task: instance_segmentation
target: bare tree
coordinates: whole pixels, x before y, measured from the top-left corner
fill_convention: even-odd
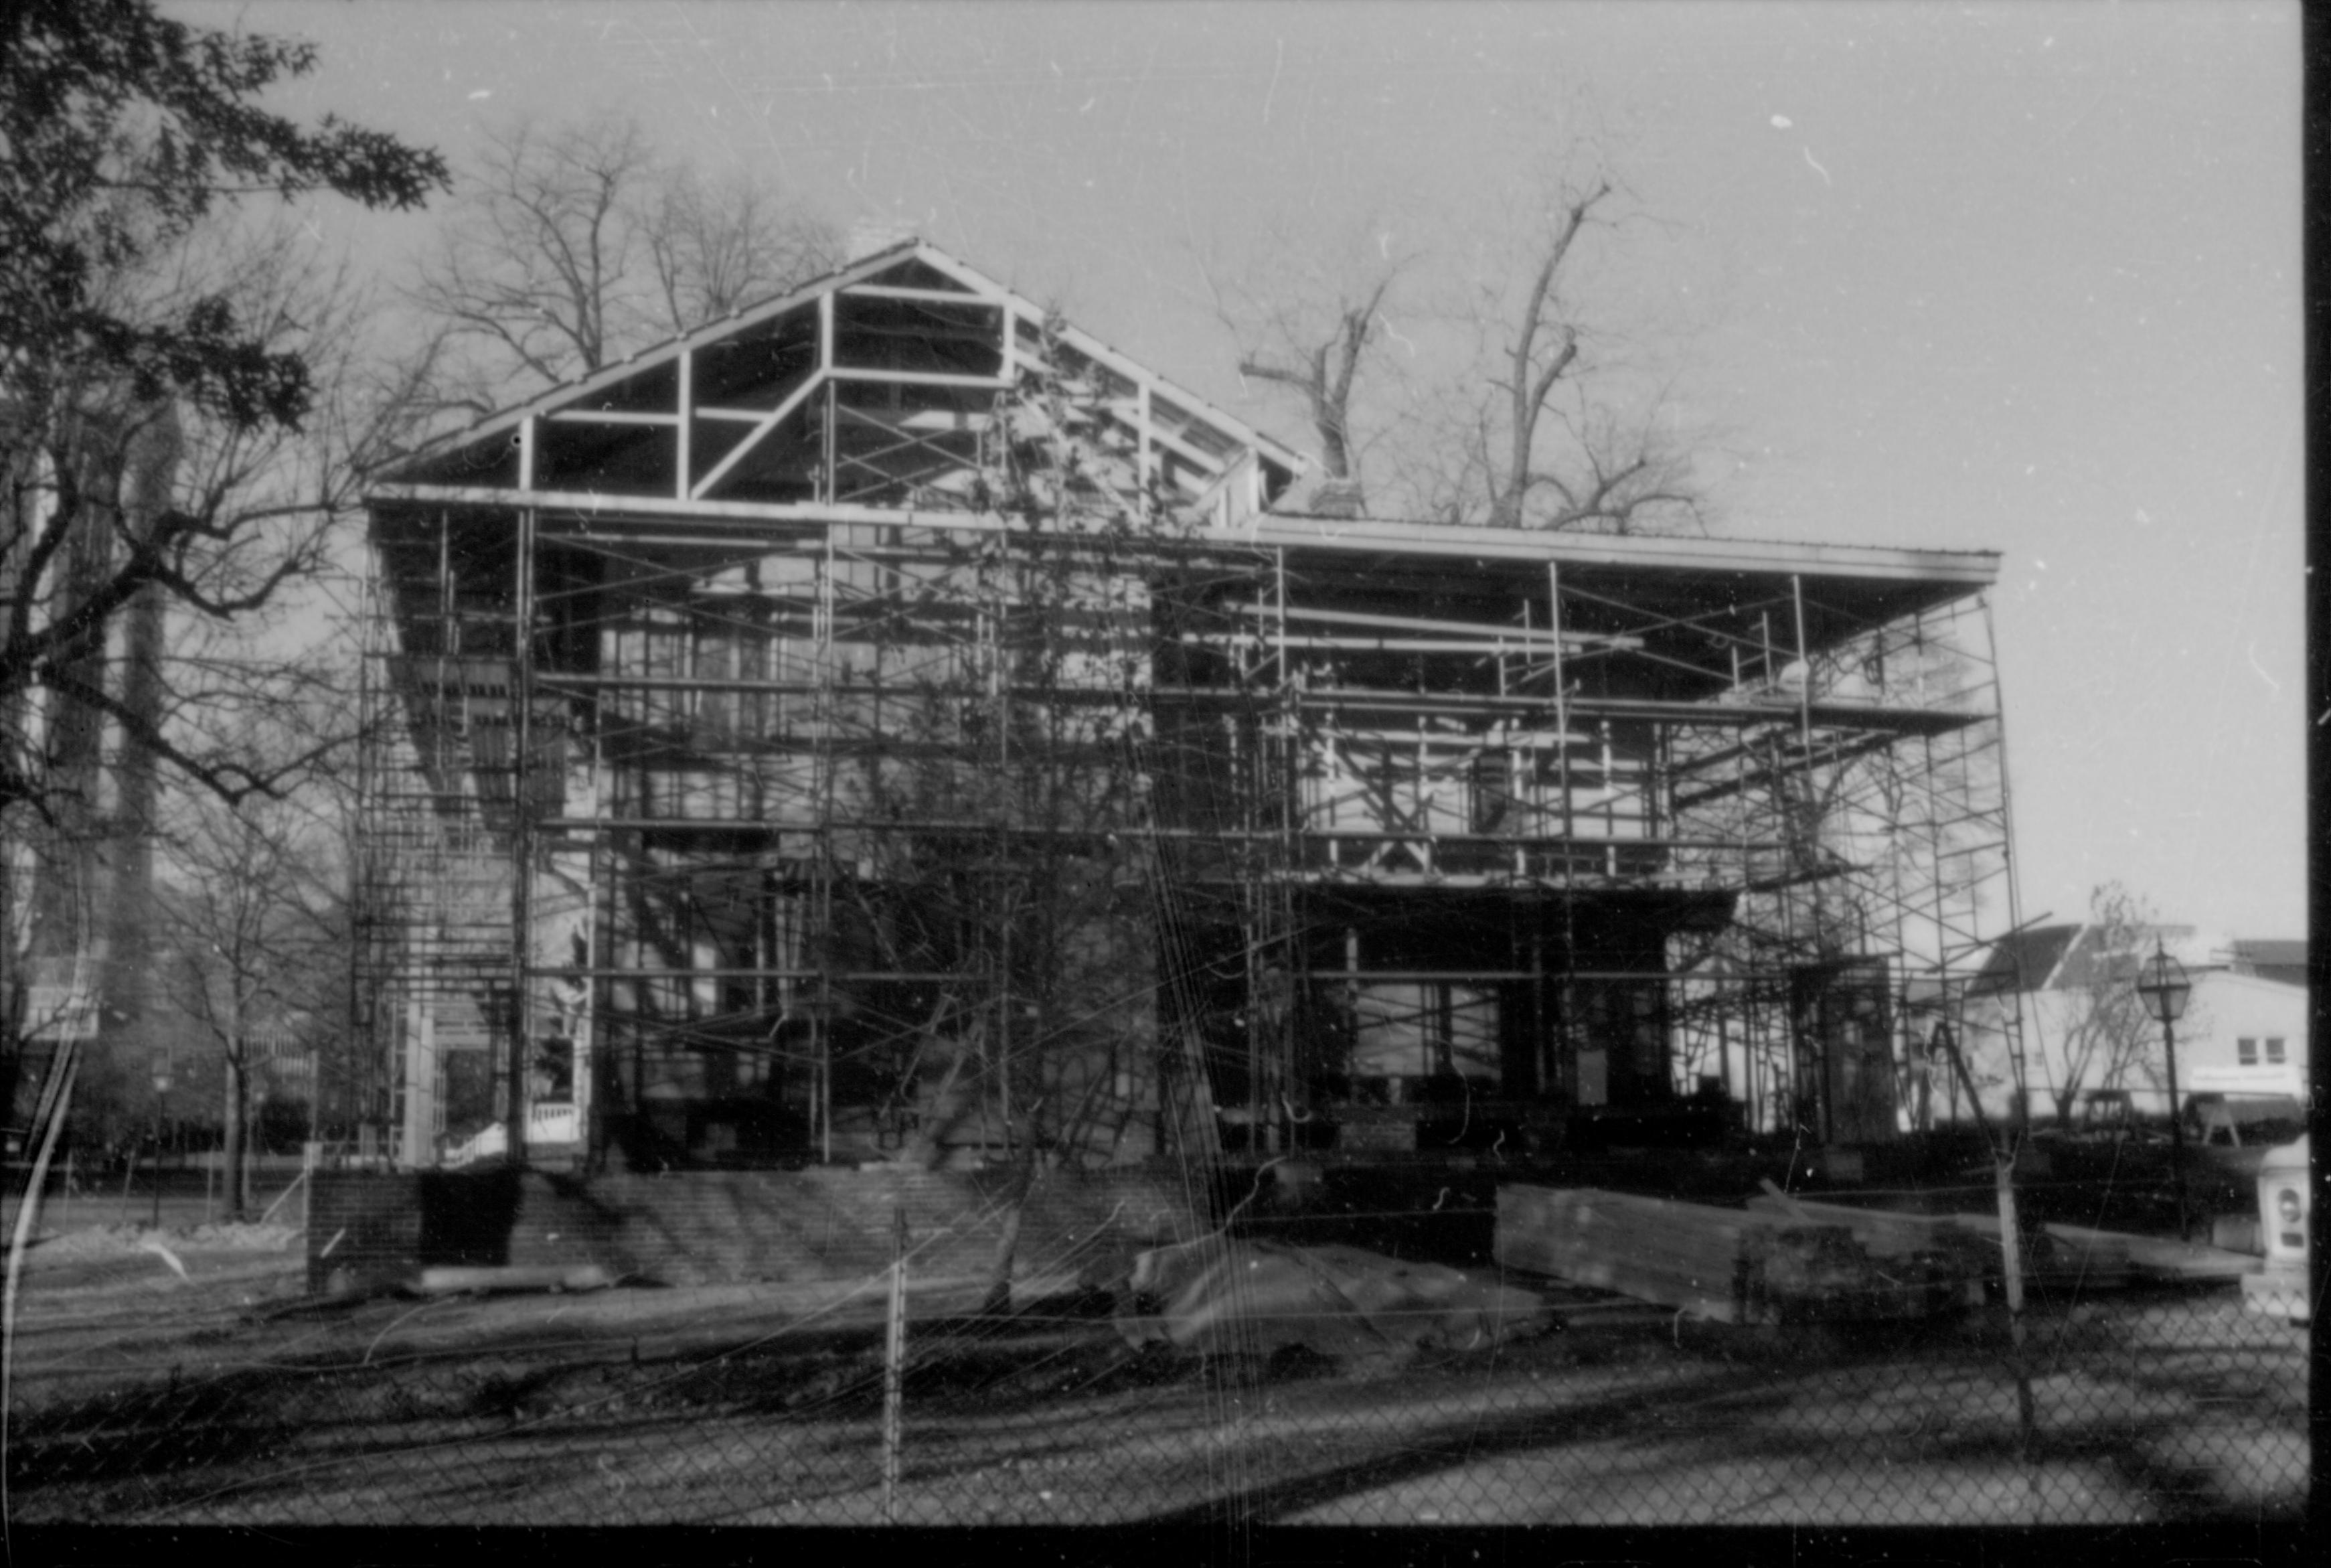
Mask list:
[[[205,400],[140,389],[135,378],[93,369],[70,384],[59,376],[41,441],[18,455],[0,529],[0,813],[9,820],[10,860],[0,871],[0,965],[10,1071],[24,1040],[95,1031],[105,1043],[86,1063],[76,1120],[85,1136],[109,1136],[117,1089],[142,1073],[151,1031],[150,897],[157,803],[168,788],[188,784],[226,799],[295,790],[354,729],[345,716],[306,729],[302,746],[253,754],[243,722],[295,702],[318,681],[319,661],[286,629],[312,620],[314,590],[338,575],[343,529],[366,470],[404,438],[410,388],[382,379],[367,352],[370,297],[281,216],[254,224],[209,219],[109,279],[107,296],[126,320],[166,320],[194,300],[213,300],[266,352],[297,356],[305,385],[300,423],[240,420]]]
[[[633,120],[602,116],[548,128],[522,119],[489,134],[478,166],[464,181],[434,253],[423,261],[406,297],[439,327],[443,350],[437,370],[446,404],[480,415],[507,402],[514,390],[539,390],[592,372],[624,355],[789,289],[834,264],[839,250],[824,225],[789,209],[765,187],[743,177],[710,183],[661,157]]]
[[[1229,256],[1215,249],[1193,257],[1213,303],[1215,317],[1236,347],[1238,375],[1297,398],[1318,445],[1315,509],[1360,511],[1365,451],[1395,434],[1403,415],[1394,405],[1403,371],[1382,372],[1375,363],[1387,336],[1401,336],[1392,321],[1397,284],[1423,257],[1412,244],[1395,249],[1394,228],[1372,212],[1359,221],[1325,233],[1284,218],[1242,232]],[[1355,418],[1356,406],[1365,404],[1371,412],[1365,434]]]
[[[1315,325],[1308,329],[1283,313],[1275,321],[1280,349],[1242,356],[1238,366],[1240,374],[1285,385],[1301,394],[1321,449],[1323,479],[1330,484],[1356,486],[1359,480],[1350,416],[1355,381],[1364,352],[1378,331],[1378,314],[1393,279],[1388,270],[1358,304],[1339,298],[1323,331]]]
[[[2154,1049],[2160,1037],[2133,984],[2155,922],[2146,902],[2116,880],[2092,889],[2089,914],[2063,960],[2058,1002],[2042,1025],[2040,1055],[2060,1126],[2069,1124],[2081,1092],[2092,1079],[2101,1089],[2124,1089],[2136,1075],[2155,1082],[2158,1069]]]
[[[1556,184],[1518,294],[1508,280],[1489,275],[1478,281],[1472,314],[1484,338],[1476,391],[1451,398],[1448,449],[1458,460],[1441,470],[1439,511],[1443,516],[1478,519],[1492,526],[1618,533],[1673,531],[1700,527],[1702,499],[1689,451],[1669,436],[1661,408],[1668,388],[1644,393],[1621,387],[1620,332],[1598,322],[1584,267],[1586,250],[1616,233],[1619,194],[1608,176]]]
[[[948,1142],[1000,1145],[1010,1174],[997,1199],[1004,1221],[990,1278],[990,1305],[1005,1301],[1023,1206],[1044,1165],[1108,1158],[1136,1128],[1124,1088],[1155,1044],[1142,1019],[1156,980],[1145,955],[1152,913],[1140,875],[1139,677],[1147,656],[1146,586],[1125,552],[1154,526],[1089,478],[1125,461],[1080,432],[1055,372],[1023,369],[1020,386],[1000,396],[981,482],[1008,527],[976,537],[954,570],[923,585],[920,611],[983,629],[928,666],[907,717],[870,711],[870,760],[851,788],[865,817],[931,824],[868,843],[872,878],[852,886],[886,965],[930,976],[866,1009],[886,1021],[867,1044],[896,1065],[897,1094],[914,1104],[922,1079],[939,1080],[904,1160],[932,1162]]]
[[[167,883],[155,901],[159,992],[202,1040],[224,1074],[222,1113],[228,1215],[240,1219],[250,1202],[249,1164],[254,1087],[264,1041],[292,1036],[307,1042],[311,1061],[320,1069],[324,1036],[337,1031],[346,971],[346,883],[329,793],[309,791],[298,799],[256,794],[231,803],[210,794],[182,794],[168,809]],[[259,753],[299,748],[304,741],[278,723],[253,721],[244,743]]]
[[[786,209],[769,189],[739,173],[707,180],[690,166],[665,168],[654,187],[643,235],[658,308],[653,328],[661,335],[676,335],[759,301],[831,269],[842,259],[838,242],[824,223]]]
[[[1372,222],[1333,243],[1292,234],[1277,247],[1282,255],[1245,269],[1270,280],[1217,293],[1217,311],[1237,344],[1240,373],[1299,394],[1319,442],[1326,496],[1357,491],[1360,424],[1389,458],[1369,487],[1387,506],[1442,521],[1624,533],[1699,528],[1705,506],[1695,451],[1672,428],[1673,386],[1641,367],[1598,292],[1608,281],[1589,265],[1591,252],[1613,251],[1621,195],[1607,176],[1550,181],[1538,231],[1501,258],[1494,242],[1466,258],[1448,245],[1394,253],[1388,226]],[[1398,361],[1379,365],[1374,358],[1386,337],[1401,346]],[[1387,305],[1396,280],[1404,302],[1397,326]]]
[[[251,317],[235,291],[178,267],[190,241],[247,195],[333,192],[377,207],[414,207],[445,179],[441,160],[381,134],[328,119],[312,131],[260,110],[252,100],[271,83],[313,69],[313,47],[262,37],[224,34],[164,17],[138,0],[100,5],[28,0],[0,20],[0,819],[45,814],[78,784],[47,774],[51,743],[66,745],[70,775],[86,725],[47,726],[61,703],[94,709],[212,784],[232,791],[259,782],[249,770],[179,755],[125,700],[88,679],[89,664],[134,603],[156,594],[200,615],[225,619],[257,609],[305,563],[273,547],[271,510],[245,511],[216,487],[171,491],[165,504],[122,507],[117,481],[122,448],[170,413],[261,442],[305,426],[317,403],[313,355],[331,339]]]

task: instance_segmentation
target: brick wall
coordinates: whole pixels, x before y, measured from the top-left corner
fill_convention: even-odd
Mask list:
[[[929,1171],[890,1168],[605,1174],[585,1177],[536,1172],[318,1173],[309,1238],[309,1288],[320,1295],[394,1283],[436,1264],[602,1264],[619,1276],[675,1286],[760,1281],[810,1282],[861,1278],[888,1267],[893,1212],[906,1209],[914,1271],[921,1279],[980,1278],[987,1272],[1004,1224],[1008,1173]],[[1174,1166],[1041,1173],[1024,1210],[1015,1256],[1014,1278],[1051,1277],[1100,1284],[1125,1271],[1137,1250],[1196,1235],[1210,1205]]]

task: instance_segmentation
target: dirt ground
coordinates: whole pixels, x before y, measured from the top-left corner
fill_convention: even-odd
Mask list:
[[[1746,1330],[1691,1322],[1619,1299],[1551,1287],[1558,1327],[1493,1351],[1354,1369],[1297,1352],[1209,1361],[1125,1344],[1098,1300],[1033,1292],[1025,1309],[1003,1321],[967,1316],[972,1283],[930,1282],[914,1297],[895,1484],[884,1486],[881,1278],[823,1296],[766,1286],[328,1303],[306,1301],[298,1233],[280,1226],[195,1226],[156,1234],[117,1225],[52,1236],[25,1255],[9,1371],[6,1508],[20,1522],[499,1524],[1123,1522],[1954,1524],[2298,1517],[2307,1486],[2306,1331],[2242,1314],[2235,1289],[2129,1291],[2034,1304],[2024,1326],[2032,1418],[2026,1432],[2005,1326],[1996,1312],[1891,1328]]]

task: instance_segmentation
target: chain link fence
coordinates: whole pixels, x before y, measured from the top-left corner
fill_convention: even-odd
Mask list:
[[[1909,1322],[1749,1327],[1707,1323],[1534,1278],[1551,1311],[1473,1349],[1454,1343],[1336,1360],[1300,1346],[1212,1356],[1132,1342],[1110,1295],[1073,1289],[983,1316],[975,1295],[915,1294],[899,1356],[889,1352],[885,1269],[810,1299],[773,1285],[480,1297],[317,1299],[299,1296],[290,1254],[166,1260],[125,1238],[118,1255],[27,1270],[18,1299],[5,1448],[8,1516],[20,1523],[500,1525],[1213,1522],[1949,1525],[2299,1518],[2308,1484],[2307,1329],[2246,1312],[2229,1285],[2039,1296],[2014,1333],[1998,1304]]]

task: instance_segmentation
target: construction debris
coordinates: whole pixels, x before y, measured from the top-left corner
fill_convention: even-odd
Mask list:
[[[1161,1342],[1205,1354],[1266,1354],[1294,1345],[1341,1361],[1403,1358],[1422,1349],[1477,1349],[1538,1331],[1547,1323],[1544,1301],[1537,1296],[1440,1265],[1404,1261],[1352,1247],[1237,1241],[1215,1237],[1139,1253],[1129,1284],[1131,1311],[1118,1319],[1118,1331],[1134,1345]]]
[[[1986,1282],[1998,1283],[2003,1275],[2003,1256],[1995,1216],[1984,1226],[1974,1224],[1968,1216],[1947,1216],[1861,1208],[1792,1197],[1774,1189],[1747,1202],[1751,1213],[1787,1218],[1800,1223],[1844,1226],[1871,1259],[1889,1261],[1924,1256],[1949,1259],[1951,1270],[1965,1282],[1964,1295],[1969,1306],[1982,1303]],[[2117,1285],[2126,1278],[2126,1256],[2106,1249],[2076,1248],[2028,1227],[2022,1241],[2024,1278],[2033,1285],[2051,1287],[2060,1284]]]
[[[1494,1255],[1502,1267],[1529,1270],[1672,1307],[1688,1315],[1731,1324],[1924,1316],[1953,1309],[1968,1299],[1965,1267],[1948,1249],[1904,1247],[1873,1257],[1846,1224],[1807,1223],[1784,1212],[1773,1216],[1593,1189],[1550,1189],[1515,1183],[1499,1188]]]
[[[2052,1222],[2022,1228],[2026,1281],[2041,1288],[2105,1288],[2124,1286],[2133,1279],[2202,1281],[2236,1279],[2261,1267],[2257,1257],[2197,1243]],[[2001,1221],[1995,1214],[1967,1212],[1941,1215],[1865,1208],[1808,1200],[1771,1191],[1748,1202],[1750,1212],[1798,1222],[1846,1226],[1872,1259],[1889,1259],[1927,1250],[1974,1259],[1979,1277],[1996,1280],[2002,1271]]]

